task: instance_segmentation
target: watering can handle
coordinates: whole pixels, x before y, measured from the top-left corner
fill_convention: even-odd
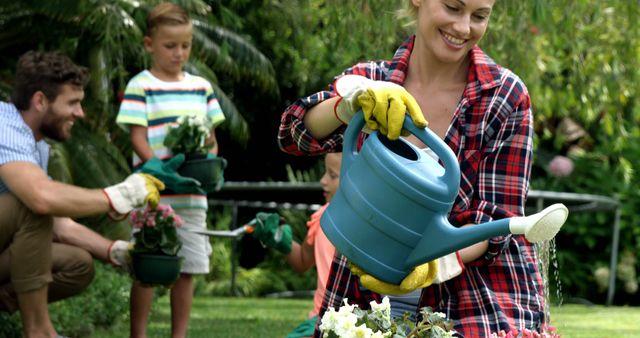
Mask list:
[[[444,164],[445,170],[444,175],[440,178],[450,189],[449,194],[452,198],[456,196],[460,180],[460,171],[457,159],[453,152],[434,132],[427,128],[422,129],[415,126],[409,116],[405,116],[403,127],[427,145],[437,154]],[[341,169],[341,176],[343,177],[357,155],[356,146],[358,136],[365,124],[364,117],[361,110],[354,115],[347,128],[344,135],[342,164]]]
[[[343,152],[341,168],[341,177],[347,177],[345,175],[351,164],[357,155],[356,147],[358,135],[364,126],[365,123],[362,110],[357,111],[348,125],[346,130],[343,136]]]
[[[460,183],[460,173],[459,164],[456,156],[446,143],[440,139],[440,137],[428,128],[418,128],[412,121],[409,116],[405,116],[403,127],[423,142],[432,150],[437,154],[439,158],[444,163],[445,172],[441,179],[451,190],[449,191],[450,197],[454,198],[457,194]]]

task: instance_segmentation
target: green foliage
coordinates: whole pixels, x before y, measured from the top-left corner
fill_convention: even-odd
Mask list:
[[[128,312],[130,278],[126,275],[117,272],[108,265],[101,263],[96,263],[96,275],[93,281],[82,294],[50,305],[49,310],[52,321],[59,334],[72,337],[85,337],[89,336],[98,328],[110,326],[116,319],[121,319],[123,314]]]
[[[328,83],[332,82],[333,77],[357,62],[366,60],[387,58],[395,51],[399,38],[404,35],[401,24],[395,17],[395,12],[403,1],[399,0],[362,0],[345,2],[336,0],[312,0],[292,2],[285,2],[274,0],[264,0],[261,7],[252,2],[226,1],[231,9],[245,15],[245,30],[254,37],[265,52],[269,54],[278,71],[280,87],[295,89],[296,95],[301,96],[325,88]]]
[[[265,260],[252,269],[245,269],[237,266],[236,285],[237,296],[256,296],[291,290],[311,290],[316,288],[316,273],[314,268],[302,274],[294,272],[287,263],[283,255],[274,250],[270,250]],[[199,294],[223,296],[231,295],[231,258],[234,245],[233,241],[219,238],[212,238],[211,270],[206,279],[206,284],[198,287]],[[285,218],[287,223],[291,226],[294,240],[300,242],[306,236],[306,221],[309,216],[307,212],[290,210],[277,210]],[[210,227],[217,230],[229,230],[231,223],[231,208],[225,208],[212,213],[210,219],[211,223]]]
[[[20,318],[19,311],[12,314],[5,312],[0,312],[0,337],[20,337],[22,333],[22,323]]]
[[[640,195],[636,188],[640,182],[636,169],[640,161],[640,89],[637,85],[640,75],[640,40],[632,38],[640,33],[637,18],[640,13],[640,4],[636,1],[585,1],[563,2],[551,0],[497,2],[488,33],[481,45],[497,62],[511,69],[524,80],[531,94],[535,121],[536,142],[532,189],[562,191],[618,197],[621,204],[621,251],[639,252],[640,247],[640,230],[635,224]],[[562,291],[568,296],[582,297],[597,301],[604,299],[604,290],[595,293],[594,273],[598,266],[607,266],[611,249],[611,228],[614,217],[613,212],[599,212],[594,214],[572,213],[557,239]],[[562,178],[553,177],[548,170],[549,161],[556,155],[566,155],[575,162],[575,170],[570,176]],[[638,304],[638,294],[620,295],[623,286],[618,284],[619,301]]]

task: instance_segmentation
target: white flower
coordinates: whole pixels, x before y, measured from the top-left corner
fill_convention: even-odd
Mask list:
[[[386,295],[379,304],[374,301],[370,302],[371,309],[373,313],[379,313],[386,317],[390,317],[390,303],[389,299]]]
[[[354,328],[353,332],[353,336],[356,338],[369,338],[372,336],[373,332],[372,330],[368,328],[365,324],[361,324],[361,325]]]
[[[342,313],[342,307],[338,312],[338,319],[336,327],[335,326],[334,331],[339,337],[343,337],[345,338],[353,336],[353,331],[355,327],[357,320],[357,316],[351,312],[347,313]]]
[[[341,308],[337,311],[341,314],[348,314],[352,313],[353,309],[356,307],[358,307],[357,304],[351,305],[348,303],[348,299],[346,297],[343,301],[344,305],[340,307]]]
[[[384,338],[392,336],[390,332],[384,334],[380,331],[375,331],[371,336],[371,338]]]
[[[434,312],[433,314],[441,318],[446,319],[446,315],[444,313],[438,312]]]
[[[328,309],[324,314],[321,320],[321,324],[319,327],[321,331],[327,332],[334,329],[337,325],[338,321],[338,314],[335,310],[334,308],[328,308]]]

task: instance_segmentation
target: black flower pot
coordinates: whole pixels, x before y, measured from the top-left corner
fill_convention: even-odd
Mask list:
[[[193,178],[197,180],[201,183],[201,187],[206,191],[214,191],[217,184],[223,176],[223,172],[227,165],[227,161],[223,157],[208,158],[204,155],[200,156],[195,156],[192,154],[186,156],[186,158],[184,162],[178,170],[178,173],[183,176]],[[194,154],[198,155],[202,154]]]
[[[159,254],[139,253],[132,253],[133,272],[136,279],[145,284],[160,285],[168,286],[174,283],[179,277],[182,257]]]

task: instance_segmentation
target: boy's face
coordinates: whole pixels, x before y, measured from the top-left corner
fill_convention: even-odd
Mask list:
[[[145,36],[144,41],[145,49],[151,54],[153,61],[152,71],[157,74],[170,80],[177,80],[181,77],[183,67],[189,57],[192,44],[192,25],[187,24],[183,25],[160,25],[151,36]]]
[[[323,191],[326,202],[330,202],[332,198],[335,194],[338,188],[340,179],[340,175],[341,161],[342,158],[341,153],[329,153],[325,155],[325,171],[320,181]]]

